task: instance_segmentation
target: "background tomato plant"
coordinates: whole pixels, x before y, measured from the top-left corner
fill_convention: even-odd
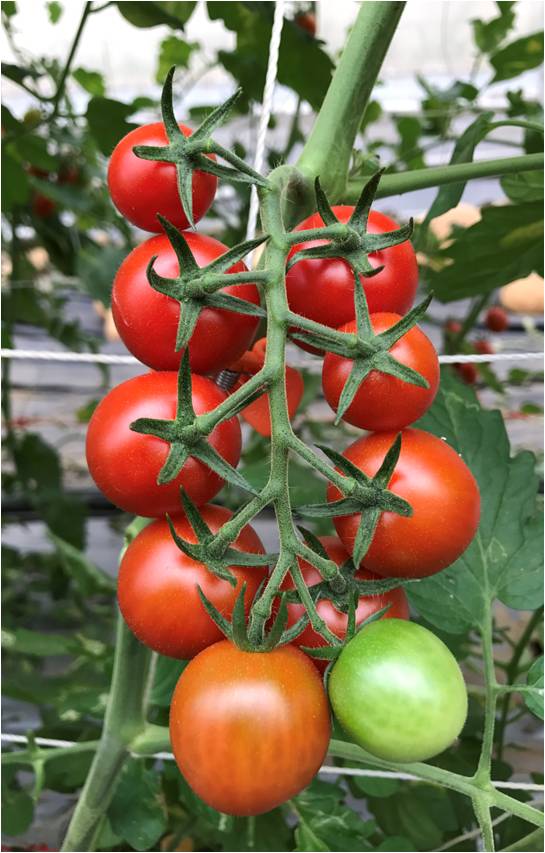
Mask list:
[[[82,743],[78,751],[9,754],[3,776],[4,826],[10,845],[43,839],[46,824],[54,848],[63,830],[69,799],[83,783],[103,718],[113,656],[113,583],[88,554],[100,554],[98,514],[107,515],[116,543],[124,520],[87,488],[65,449],[66,422],[50,424],[36,406],[28,416],[19,372],[10,384],[10,363],[3,361],[5,524],[22,523],[32,535],[39,518],[47,534],[45,548],[28,534],[30,548],[3,546],[6,729]],[[63,81],[63,62],[25,52],[3,68],[7,77],[29,94],[29,110],[22,112],[7,99],[3,107],[3,204],[7,285],[3,292],[3,346],[19,346],[27,329],[70,349],[95,350],[102,345],[100,329],[73,311],[74,299],[91,297],[108,306],[113,274],[137,239],[106,199],[105,157],[145,110],[156,113],[156,98],[146,95],[126,102],[111,98],[103,73],[71,64]],[[453,568],[410,589],[411,603],[420,620],[438,631],[469,671],[479,665],[478,631],[493,631],[494,648],[507,680],[540,685],[540,531],[536,500],[541,474],[530,452],[511,455],[500,415],[478,407],[474,392],[444,371],[441,392],[420,426],[449,441],[467,460],[483,491],[483,526],[478,539]],[[366,777],[322,777],[294,800],[293,805],[254,820],[223,819],[197,799],[172,765],[134,757],[126,765],[98,841],[101,849],[170,849],[190,842],[195,849],[436,849],[476,827],[470,810],[459,794],[427,784]],[[433,149],[453,143],[452,162],[467,163],[496,120],[541,121],[542,105],[528,98],[520,74],[541,60],[539,33],[518,40],[512,33],[517,4],[503,3],[473,24],[476,63],[490,70],[490,80],[508,81],[493,117],[479,106],[480,91],[471,75],[448,86],[420,78],[421,105],[414,115],[382,115],[378,100],[370,101],[350,168],[355,187],[375,167],[379,151],[389,176],[429,165]],[[464,184],[442,187],[418,231],[418,247],[426,256],[422,279],[463,323],[452,352],[468,347],[496,287],[540,268],[542,176],[529,172],[502,178],[502,206],[484,207],[478,224],[455,230],[448,245],[438,241],[429,222],[459,202]],[[237,44],[217,58],[245,91],[231,131],[239,152],[244,155],[255,104],[261,101],[273,4],[208,3],[208,16],[224,22]],[[312,110],[320,108],[333,64],[321,43],[295,23],[286,23],[278,79]],[[195,50],[184,37],[183,26],[195,9],[193,3],[120,3],[117,10],[133,27],[167,26],[158,61],[159,70]],[[538,703],[530,690],[526,703],[506,695],[499,703],[494,777],[509,778],[520,766],[521,754],[510,745],[523,742]],[[471,695],[470,715],[459,746],[437,759],[437,764],[464,772],[475,765],[483,717],[482,696],[476,688]],[[221,240],[230,245],[244,234],[249,193],[237,187],[210,212]],[[149,720],[164,725],[173,687],[183,664],[159,658],[150,698]],[[514,408],[523,415],[535,374],[517,368],[505,377],[480,364],[475,377],[499,394],[518,382]],[[341,448],[354,438],[350,428],[335,431],[313,412],[296,427],[307,440],[333,441]],[[323,497],[323,485],[301,464],[292,465],[291,484],[295,504]],[[246,443],[243,473],[258,486],[266,475],[266,445],[255,435]],[[110,375],[94,374],[71,426],[87,420]],[[298,107],[282,151],[269,151],[270,164],[292,157],[306,125]],[[519,842],[529,827],[514,817],[497,826],[497,839],[503,848]],[[527,127],[510,153],[534,154],[542,149],[541,136]],[[2,20],[10,39],[17,43],[17,3],[3,2]],[[307,372],[305,410],[320,380]],[[52,26],[62,13],[61,3],[47,3]],[[45,392],[61,403],[63,389],[53,383]],[[186,112],[194,123],[206,107],[196,104]],[[240,496],[230,487],[225,499],[234,505]],[[49,101],[49,91],[69,94]],[[465,118],[465,131],[459,134],[458,117]]]

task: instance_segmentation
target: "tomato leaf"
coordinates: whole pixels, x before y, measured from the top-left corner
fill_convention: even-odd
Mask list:
[[[525,277],[535,270],[543,275],[543,204],[538,202],[529,202],[521,204],[502,206],[483,207],[481,220],[469,228],[458,232],[455,240],[437,255],[438,260],[445,264],[441,269],[429,272],[428,282],[436,297],[445,303],[482,293],[486,293],[517,279]]]
[[[297,851],[359,851],[369,848],[366,840],[375,832],[375,821],[364,820],[344,803],[345,791],[338,785],[316,780],[294,799],[299,820],[295,833]]]
[[[464,554],[450,568],[407,588],[410,599],[424,618],[446,632],[460,633],[484,623],[490,600],[497,597],[509,606],[530,610],[539,607],[543,597],[542,576],[538,571],[541,549],[536,501],[538,484],[534,455],[525,450],[511,457],[507,434],[500,412],[481,409],[473,390],[461,383],[449,372],[443,371],[441,389],[432,407],[417,425],[445,439],[459,452],[477,480],[481,493],[481,522],[476,536]]]
[[[167,25],[174,29],[183,29],[194,10],[196,2],[117,2],[117,7],[122,16],[133,25],[139,28],[148,28],[163,25]]]
[[[492,82],[496,82],[512,78],[526,71],[537,67],[543,63],[544,45],[544,39],[543,30],[516,40],[497,51],[490,58],[490,62],[496,73]]]
[[[152,769],[147,768],[141,760],[130,759],[125,765],[112,801],[108,810],[108,814],[113,832],[127,841],[135,850],[142,851],[151,849],[165,831],[167,826],[167,820],[161,790],[160,776]]]
[[[542,656],[534,662],[528,672],[527,681],[528,687],[535,688],[535,692],[529,692],[525,694],[525,701],[527,706],[531,712],[541,719],[544,718],[543,698],[544,678],[544,663],[543,656]]]

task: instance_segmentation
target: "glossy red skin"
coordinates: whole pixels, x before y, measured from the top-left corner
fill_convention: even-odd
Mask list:
[[[160,654],[179,659],[190,659],[208,646],[223,639],[222,633],[204,609],[198,591],[198,586],[221,614],[230,620],[235,602],[243,582],[247,585],[245,595],[245,610],[247,615],[257,589],[268,573],[264,567],[229,567],[237,580],[236,587],[210,573],[205,565],[188,557],[177,546],[173,539],[166,519],[158,519],[143,529],[129,545],[121,561],[118,579],[118,602],[125,621],[141,642]],[[228,509],[213,505],[204,505],[200,510],[205,523],[215,534],[232,515]],[[248,524],[232,545],[234,549],[254,553],[264,553],[264,548],[254,529]],[[178,535],[185,540],[194,543],[198,539],[184,514],[172,518]]]
[[[125,258],[116,275],[112,293],[112,314],[117,329],[126,346],[141,362],[157,370],[178,370],[183,351],[175,351],[180,305],[177,301],[153,289],[147,280],[146,271],[149,263],[155,255],[154,270],[165,278],[176,278],[179,272],[179,263],[166,235],[158,235],[150,238],[138,246]],[[258,317],[212,308],[203,308],[189,343],[190,363],[193,372],[204,374],[218,371],[240,356],[251,343],[259,321]],[[228,250],[222,243],[208,236],[189,231],[183,234],[199,266],[205,266]],[[258,305],[260,301],[257,287],[251,283],[222,288],[221,292]],[[230,268],[229,272],[241,272],[247,269],[243,262],[239,262]]]
[[[266,393],[261,396],[243,409],[240,414],[258,433],[265,437],[271,437],[271,425],[269,401]],[[297,370],[287,365],[285,370],[287,405],[290,420],[293,418],[300,404],[304,391],[304,383],[302,378]]]
[[[440,372],[437,354],[433,344],[420,328],[413,326],[389,351],[402,364],[415,370],[427,380],[430,385],[427,389],[405,382],[390,375],[374,370],[365,378],[342,419],[361,428],[376,431],[402,429],[420,418],[433,402],[439,386]],[[324,359],[322,373],[322,384],[325,397],[331,407],[337,412],[340,396],[353,366],[353,360],[328,352]],[[377,334],[391,327],[401,319],[400,315],[391,313],[378,313],[371,315],[371,324]],[[352,321],[339,329],[348,333],[356,333],[356,322]]]
[[[286,274],[286,284],[289,306],[292,311],[333,328],[337,328],[354,319],[354,273],[343,259],[316,259],[299,261]],[[370,313],[392,312],[404,315],[413,304],[418,284],[418,270],[415,252],[409,240],[401,244],[368,256],[373,266],[384,265],[384,270],[372,277],[360,277],[366,294]],[[388,232],[400,228],[397,223],[379,211],[370,211],[368,231],[373,234]],[[324,224],[320,215],[315,213],[299,224],[295,231],[320,227]],[[347,222],[354,210],[353,206],[334,206],[333,210],[341,222]],[[326,240],[315,240],[293,246],[289,254],[290,259],[298,250],[324,244]]]
[[[190,224],[184,212],[179,198],[175,165],[171,163],[147,160],[137,157],[131,149],[138,145],[165,146],[169,142],[162,121],[139,127],[131,131],[116,145],[110,159],[108,170],[108,185],[112,200],[121,214],[140,229],[159,233],[162,229],[157,217],[158,212],[173,224],[182,229],[188,228]],[[217,187],[217,177],[196,170],[193,174],[192,188],[193,216],[195,223],[201,219],[212,203]],[[180,128],[184,136],[191,136],[192,130],[181,123]]]
[[[371,615],[389,605],[389,610],[380,618],[390,618],[409,619],[409,609],[407,597],[403,588],[397,588],[388,592],[371,596],[360,595],[356,611],[356,626],[360,624]],[[348,616],[345,612],[339,611],[329,599],[321,598],[316,605],[317,612],[331,631],[342,640],[346,635]],[[341,541],[335,536],[318,537],[328,555],[337,565],[342,566],[350,557]],[[296,645],[314,648],[326,645],[325,641],[309,624],[297,638]],[[315,585],[323,580],[317,569],[305,560],[297,559],[307,586]],[[288,627],[292,626],[305,612],[304,605],[290,602],[287,606],[288,612]],[[360,580],[375,580],[379,576],[360,568],[354,576]],[[293,580],[289,574],[283,581],[281,589],[288,590],[296,588]],[[320,672],[324,672],[327,666],[327,661],[310,658]]]
[[[243,652],[226,640],[209,647],[191,661],[182,674],[174,691],[170,714],[170,735],[172,747],[179,769],[190,786],[207,804],[224,813],[241,816],[257,815],[269,811],[294,796],[309,784],[321,765],[328,748],[330,733],[330,720],[328,703],[321,679],[311,662],[300,650],[292,646],[284,646],[269,652]]]
[[[146,517],[158,517],[168,513],[178,513],[181,508],[179,490],[182,485],[194,503],[202,504],[212,499],[223,484],[223,480],[200,461],[189,457],[178,476],[168,484],[158,485],[156,479],[169,451],[169,444],[154,436],[140,434],[130,430],[130,423],[141,417],[171,419],[175,416],[177,399],[177,374],[173,372],[150,372],[125,381],[111,390],[96,408],[89,423],[86,442],[87,465],[94,481],[109,500],[127,512]],[[217,425],[207,440],[231,465],[236,466],[240,457],[241,437],[239,420],[235,417]],[[225,394],[209,379],[194,374],[192,378],[193,405],[197,415],[212,410],[225,399]]]
[[[411,504],[413,511],[412,517],[402,517],[393,513],[382,513],[370,547],[363,561],[366,568],[382,576],[397,577],[424,577],[434,574],[450,565],[465,551],[476,533],[480,515],[480,498],[478,486],[470,470],[456,452],[444,441],[421,430],[410,428],[402,432],[401,453],[388,488]],[[396,436],[396,431],[372,434],[358,439],[345,450],[343,455],[371,477],[376,473]],[[361,514],[334,518],[335,529],[347,549],[351,554]],[[336,500],[343,496],[330,484],[327,495],[329,501]]]
[[[491,331],[498,332],[505,331],[509,325],[509,320],[507,314],[503,308],[496,306],[488,309],[485,319],[485,324]]]

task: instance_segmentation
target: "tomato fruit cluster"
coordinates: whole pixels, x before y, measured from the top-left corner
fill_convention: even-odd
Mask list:
[[[154,234],[135,248],[120,266],[113,285],[112,314],[125,346],[150,370],[113,388],[93,412],[86,439],[89,470],[102,492],[122,510],[152,519],[127,546],[118,571],[118,602],[126,623],[140,641],[160,654],[188,662],[175,688],[170,711],[170,737],[177,764],[192,789],[216,810],[238,816],[261,814],[283,803],[311,782],[326,755],[331,729],[329,698],[337,719],[353,739],[372,754],[391,761],[426,760],[446,748],[457,737],[466,717],[467,695],[458,665],[444,644],[425,629],[411,622],[404,580],[430,576],[454,562],[469,545],[479,522],[479,491],[468,467],[446,442],[411,426],[432,404],[439,384],[438,353],[416,322],[425,305],[411,311],[419,279],[415,254],[403,231],[388,240],[389,247],[368,255],[376,275],[356,275],[344,257],[297,257],[297,252],[327,243],[318,239],[293,245],[287,258],[286,295],[298,344],[320,355],[320,336],[305,340],[305,320],[320,324],[337,343],[323,358],[322,384],[326,401],[347,423],[372,432],[357,439],[342,454],[353,476],[372,483],[394,446],[401,448],[382,491],[385,500],[362,560],[356,544],[365,513],[377,510],[372,503],[327,507],[338,535],[313,540],[327,566],[337,565],[337,587],[301,555],[272,589],[256,642],[253,604],[271,578],[262,542],[243,512],[236,534],[231,511],[210,503],[227,479],[234,477],[241,452],[240,416],[264,437],[274,434],[269,398],[258,374],[267,362],[266,337],[253,344],[258,322],[256,313],[242,314],[233,297],[259,307],[260,291],[245,278],[230,285],[228,276],[248,272],[236,247],[223,264],[236,260],[217,283],[215,303],[198,282],[216,282],[199,271],[215,263],[228,249],[205,234],[175,230],[188,228],[174,163],[139,155],[170,143],[161,123],[132,130],[114,149],[107,176],[113,203],[131,223]],[[190,173],[194,222],[202,218],[214,198],[217,177],[199,170]],[[293,419],[305,389],[300,372],[287,364],[284,375],[286,415]],[[371,210],[366,227],[371,234],[390,234],[398,225],[384,214]],[[233,403],[213,379],[225,368],[237,377],[231,394],[253,382]],[[328,486],[327,501],[343,504],[342,483]],[[340,223],[352,223],[353,206],[332,208]],[[318,212],[298,225],[296,232],[322,226]],[[322,678],[328,655],[334,659],[327,692]],[[199,302],[196,313],[183,317],[192,300]],[[192,135],[188,127],[179,125],[184,137]]]

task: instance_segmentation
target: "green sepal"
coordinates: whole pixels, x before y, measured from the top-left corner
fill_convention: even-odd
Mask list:
[[[327,645],[315,647],[300,646],[301,650],[306,654],[317,659],[332,661],[336,660],[343,648],[343,644],[339,642],[339,645]]]
[[[315,551],[318,555],[324,559],[329,560],[329,555],[317,536],[313,532],[298,524],[298,529],[301,533],[307,545]]]
[[[245,650],[248,646],[248,635],[246,622],[245,605],[245,596],[247,585],[244,581],[241,587],[234,604],[232,615],[231,629],[232,633],[232,641],[240,648]]]
[[[279,593],[280,603],[278,611],[271,628],[264,638],[263,645],[263,651],[271,650],[279,644],[287,626],[288,618],[288,611],[284,593]]]
[[[200,586],[198,584],[197,589],[201,601],[207,613],[220,630],[228,640],[233,641],[232,628],[231,623],[223,616],[206,596]]]
[[[302,633],[309,623],[309,618],[306,612],[292,626],[284,631],[279,641],[278,645],[286,645],[291,643]]]

